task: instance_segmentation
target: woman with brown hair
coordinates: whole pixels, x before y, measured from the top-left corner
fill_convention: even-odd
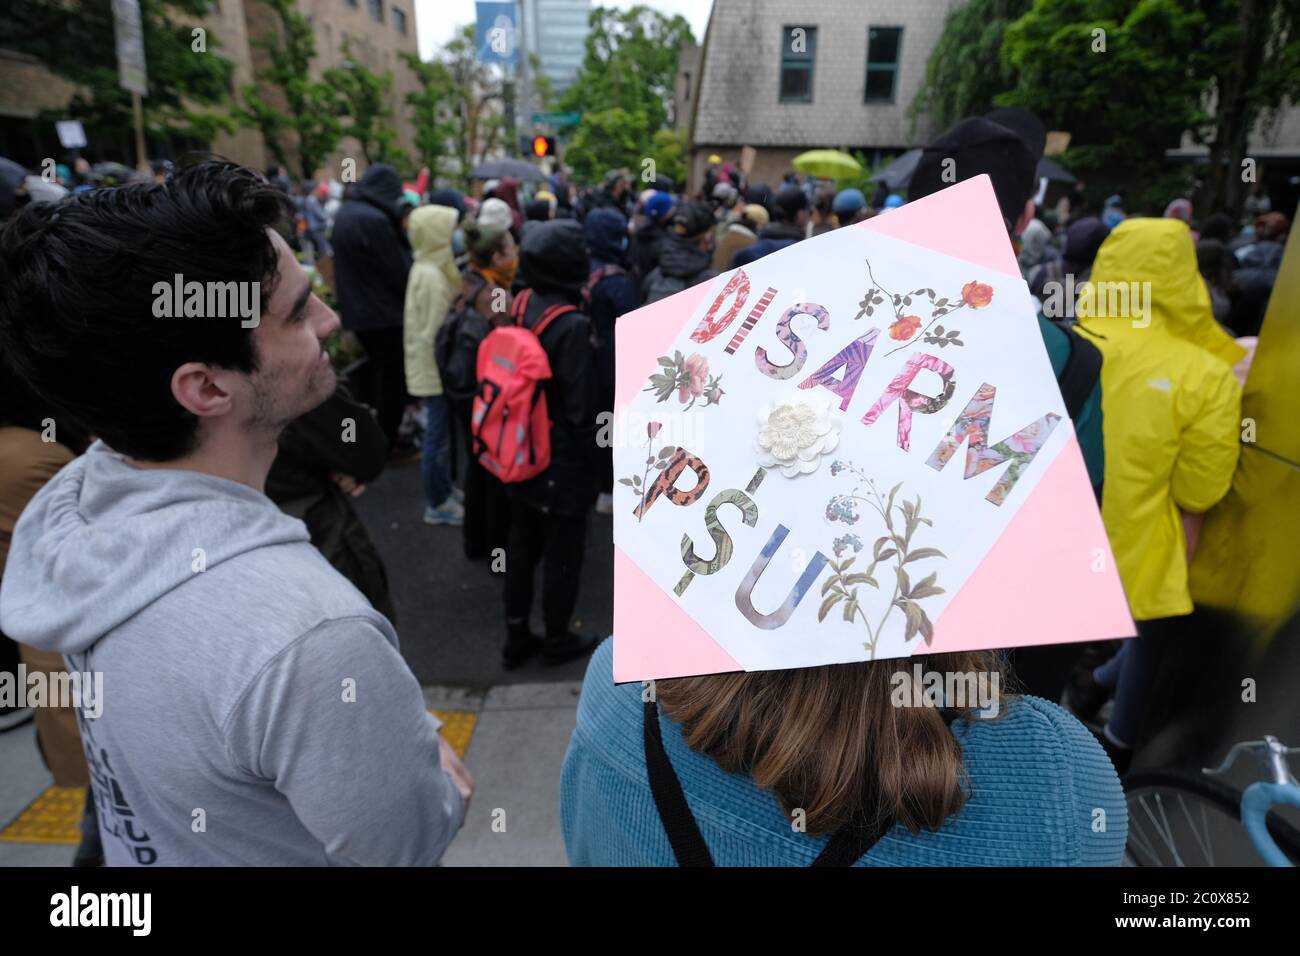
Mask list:
[[[569,861],[575,865],[1119,865],[1128,828],[1123,791],[1105,753],[1083,725],[1057,705],[1034,697],[1005,695],[1006,676],[998,652],[975,652],[796,669],[713,675],[617,686],[612,681],[612,639],[595,652],[587,673],[561,780],[561,815]],[[995,691],[982,709],[953,689],[976,686]],[[949,698],[920,690],[943,686]],[[945,700],[966,705],[944,709]]]

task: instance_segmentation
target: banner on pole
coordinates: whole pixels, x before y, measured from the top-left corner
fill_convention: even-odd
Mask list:
[[[504,64],[514,65],[518,62],[517,42],[518,38],[516,5],[512,2],[477,2],[476,7],[476,39],[477,61],[481,63]]]
[[[147,94],[147,78],[142,26],[138,0],[113,0],[114,29],[119,73],[120,87],[143,96]]]

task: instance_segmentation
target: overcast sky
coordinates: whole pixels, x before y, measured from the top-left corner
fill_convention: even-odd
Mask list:
[[[415,0],[420,54],[422,59],[429,60],[434,50],[452,38],[456,28],[475,21],[475,0]],[[592,7],[602,6],[626,9],[641,3],[670,15],[679,13],[689,21],[697,42],[702,41],[713,0],[592,0]]]

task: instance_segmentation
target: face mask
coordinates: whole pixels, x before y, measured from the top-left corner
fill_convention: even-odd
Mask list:
[[[1115,210],[1110,210],[1103,213],[1102,220],[1107,227],[1112,230],[1125,218],[1123,213]]]

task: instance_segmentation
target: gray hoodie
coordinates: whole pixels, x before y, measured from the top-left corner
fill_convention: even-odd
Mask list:
[[[100,441],[63,469],[32,499],[16,526],[0,592],[0,629],[18,641],[64,654],[72,670],[103,673],[102,713],[96,720],[79,713],[108,865],[430,865],[436,863],[459,827],[465,810],[459,792],[440,766],[436,719],[426,712],[420,687],[400,655],[393,626],[311,546],[304,523],[281,513],[267,497],[242,484],[193,471],[134,468]]]

